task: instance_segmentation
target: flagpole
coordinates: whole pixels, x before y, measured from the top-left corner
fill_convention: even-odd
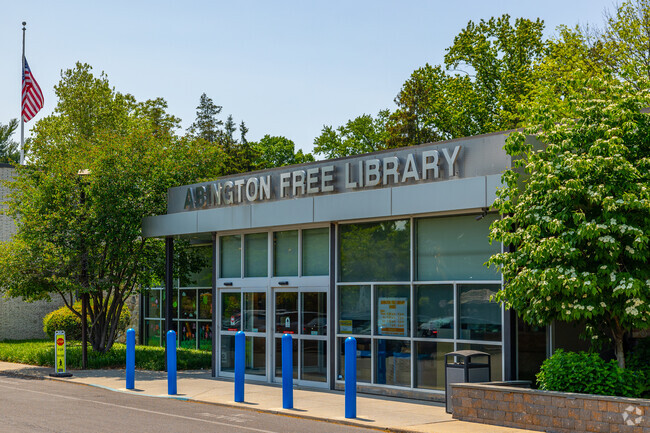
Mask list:
[[[25,40],[26,22],[23,21],[22,24],[23,25],[22,29],[23,33],[22,44],[22,59],[21,88],[21,108],[20,112],[21,124],[21,136],[20,159],[20,165],[24,165],[24,133],[23,102],[23,93],[22,86],[24,86],[25,62]]]

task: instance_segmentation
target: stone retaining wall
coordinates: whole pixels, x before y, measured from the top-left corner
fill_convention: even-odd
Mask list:
[[[452,384],[453,419],[549,432],[567,433],[573,432],[629,433],[650,433],[650,400],[533,390],[486,384]]]

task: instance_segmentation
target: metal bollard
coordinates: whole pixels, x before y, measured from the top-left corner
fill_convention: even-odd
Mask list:
[[[168,395],[177,395],[177,369],[176,346],[176,335],[175,331],[171,330],[167,332],[166,340],[167,350],[167,365],[168,387]]]
[[[357,362],[356,350],[357,346],[355,337],[348,337],[345,341],[345,418],[356,418],[356,399],[357,377]]]
[[[134,389],[135,375],[135,331],[132,327],[126,331],[126,389]]]
[[[293,409],[293,351],[292,336],[289,334],[284,334],[282,338],[282,376],[283,398],[283,409]]]
[[[235,366],[235,402],[244,402],[244,393],[245,371],[245,332],[240,331],[235,334],[235,360],[234,358]]]

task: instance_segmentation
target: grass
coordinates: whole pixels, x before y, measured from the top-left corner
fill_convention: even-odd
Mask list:
[[[54,342],[50,340],[8,340],[0,342],[0,361],[54,367]],[[88,348],[88,369],[114,368],[125,368],[126,348],[124,344],[115,343],[108,353],[100,353],[93,351],[91,347]],[[165,351],[163,347],[143,346],[135,346],[135,360],[137,369],[160,371],[164,370],[164,362]],[[183,370],[211,369],[211,352],[202,350],[177,348],[177,369]],[[82,352],[81,343],[76,341],[67,341],[67,368],[76,369],[81,368],[81,358]]]

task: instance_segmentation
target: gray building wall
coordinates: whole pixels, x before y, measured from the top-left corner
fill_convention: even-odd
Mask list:
[[[53,296],[53,302],[41,301],[30,303],[25,302],[20,298],[0,298],[0,340],[32,339],[41,338],[46,338],[43,328],[42,320],[45,315],[63,305],[63,301]],[[9,241],[15,233],[15,225],[13,219],[9,216],[0,213],[0,242]],[[0,164],[0,181],[12,180],[16,170],[9,164]],[[9,192],[8,188],[0,183],[0,209],[5,210],[7,207],[5,203]]]

